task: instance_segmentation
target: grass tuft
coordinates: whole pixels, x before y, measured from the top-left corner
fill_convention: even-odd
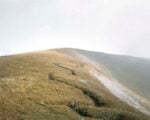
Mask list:
[[[139,115],[124,111],[115,109],[107,108],[100,108],[84,106],[77,106],[73,108],[77,113],[84,117],[92,118],[96,119],[109,120],[138,120],[136,119],[143,120],[147,120],[143,118]]]
[[[89,96],[93,101],[96,106],[99,107],[105,106],[106,104],[103,98],[99,95],[92,91],[85,89],[83,91],[85,95]]]

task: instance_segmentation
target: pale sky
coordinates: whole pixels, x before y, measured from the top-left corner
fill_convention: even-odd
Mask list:
[[[12,54],[17,53],[36,50],[65,47],[70,47],[91,50],[104,52],[108,53],[123,54],[142,57],[150,57],[150,0],[0,0],[0,55]]]

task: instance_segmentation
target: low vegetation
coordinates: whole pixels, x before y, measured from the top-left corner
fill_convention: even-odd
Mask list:
[[[96,80],[89,75],[88,71],[89,65],[84,63],[61,52],[53,50],[49,51],[44,51],[33,53],[9,56],[5,56],[0,58],[0,120],[134,120],[138,120],[147,119],[147,117],[141,113],[124,103],[119,100],[108,91]]]
[[[99,108],[94,107],[82,106],[77,106],[73,109],[82,116],[90,118],[98,119],[109,120],[137,120],[137,118],[141,120],[143,119],[142,117],[136,114],[132,114],[132,113],[124,111],[118,109],[114,109],[105,107]]]

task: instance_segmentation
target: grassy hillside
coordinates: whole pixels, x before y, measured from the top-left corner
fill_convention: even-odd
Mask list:
[[[45,51],[9,56],[0,57],[0,120],[144,120],[148,120],[147,116],[146,116],[122,102],[114,96],[101,84],[94,78],[89,74],[89,69],[95,69],[94,66],[82,62],[75,58],[65,54],[56,50],[49,50]],[[99,73],[104,74],[103,69]]]
[[[126,86],[128,86],[131,90],[135,91],[142,96],[150,100],[150,93],[149,95],[150,87],[150,73],[149,75],[150,67],[150,59],[142,58],[127,56],[117,55],[101,53],[102,52],[94,52],[81,50],[73,49],[68,49],[69,52],[76,52],[81,54],[88,58],[92,59],[94,61],[100,65],[102,65],[109,69],[110,73],[123,84]]]

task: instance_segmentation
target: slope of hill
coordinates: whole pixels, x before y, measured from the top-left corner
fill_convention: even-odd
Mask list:
[[[46,51],[42,51],[30,53],[7,56],[0,57],[0,120],[146,120],[150,119],[146,115],[122,101],[114,95],[100,82],[93,75],[90,71],[97,71],[100,76],[111,77],[101,68],[97,69],[95,66],[87,62],[84,62],[76,57],[73,56],[66,53],[62,50],[48,50]]]
[[[98,52],[94,52],[76,49],[63,49],[64,52],[72,56],[76,56],[79,59],[93,64],[98,67],[96,68],[101,68],[110,75],[110,78],[106,78],[98,75],[97,73],[93,73],[97,79],[99,79],[102,84],[106,87],[116,96],[123,101],[134,107],[147,114],[150,115],[150,104],[149,100],[150,82],[150,77],[148,72],[150,68],[150,60],[148,59],[133,57],[127,56],[123,56],[108,54]]]
[[[150,73],[149,75],[150,67],[150,59],[134,57],[120,55],[106,54],[104,53],[87,51],[74,49],[70,49],[69,51],[75,50],[75,52],[78,52],[81,56],[85,56],[85,57],[89,58],[99,64],[105,66],[114,77],[120,81],[123,85],[127,86],[132,90],[137,91],[141,96],[145,97],[150,100],[150,93],[149,95],[150,87]]]

